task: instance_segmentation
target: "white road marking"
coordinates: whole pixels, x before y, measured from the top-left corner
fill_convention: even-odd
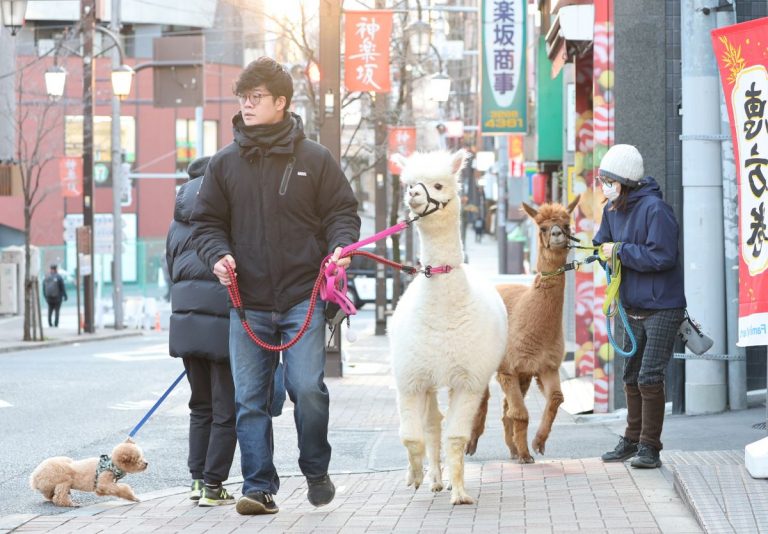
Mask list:
[[[12,407],[13,405],[7,402],[0,399],[0,408],[3,408]]]
[[[95,353],[94,357],[126,362],[128,361],[135,362],[164,359],[169,357],[167,344],[158,344],[131,351],[111,352]]]

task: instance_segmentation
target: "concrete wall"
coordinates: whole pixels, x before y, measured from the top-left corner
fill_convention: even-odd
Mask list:
[[[665,56],[665,0],[647,0],[640,2],[633,0],[615,0],[615,82],[614,86],[615,108],[615,144],[627,143],[637,146],[643,156],[646,174],[654,176],[663,189],[667,170],[664,133],[665,125],[665,109],[663,105],[666,95]]]

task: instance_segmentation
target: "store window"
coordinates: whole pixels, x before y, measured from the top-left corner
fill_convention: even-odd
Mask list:
[[[111,116],[93,116],[93,136],[94,142],[93,152],[94,164],[93,179],[96,187],[112,187],[111,170]],[[65,116],[65,155],[71,157],[83,155],[83,116]],[[121,150],[125,162],[131,163],[135,162],[136,144],[136,137],[135,118],[131,116],[120,116]]]
[[[186,172],[187,167],[191,161],[198,157],[196,152],[197,140],[197,134],[196,121],[193,119],[177,119],[176,124],[176,168],[177,172]],[[218,125],[217,121],[211,120],[203,120],[202,156],[210,156],[216,153],[218,148],[217,144],[218,134]]]

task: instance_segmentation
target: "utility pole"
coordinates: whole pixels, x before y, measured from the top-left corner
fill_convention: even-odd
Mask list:
[[[0,161],[13,160],[16,144],[15,139],[14,120],[16,116],[15,107],[15,75],[0,78],[0,123]],[[15,72],[15,39],[5,27],[0,24],[0,73],[10,73]]]
[[[93,176],[93,103],[94,81],[93,52],[93,42],[95,27],[95,0],[81,0],[81,19],[83,39],[83,188],[83,226],[90,229],[88,242],[86,246],[86,274],[83,278],[84,292],[84,333],[95,333],[94,312],[94,220],[93,193],[94,189]]]
[[[731,357],[727,364],[728,388],[728,405],[731,410],[747,409],[747,398],[746,385],[747,381],[746,350],[736,345],[738,338],[738,258],[739,251],[738,230],[738,215],[736,169],[728,112],[721,86],[719,86],[720,102],[720,122],[722,169],[723,176],[724,246],[725,261],[724,266],[726,303],[727,354]],[[735,7],[731,4],[730,9],[717,10],[717,27],[729,26],[736,23]]]
[[[387,163],[386,152],[387,132],[386,127],[387,95],[383,93],[374,93],[375,147],[374,155],[375,159],[375,232],[382,232],[386,227],[387,203]],[[375,324],[375,335],[386,335],[386,272],[383,264],[376,262]],[[375,242],[375,254],[381,257],[387,257],[386,240],[381,239]]]
[[[120,117],[121,111],[120,99],[113,91],[112,102],[111,133],[111,167],[113,211],[113,258],[112,273],[113,295],[114,325],[115,330],[121,330],[123,326],[123,307],[122,264],[122,226],[121,207],[123,180],[128,180],[127,176],[123,176],[122,170]],[[121,0],[111,0],[111,14],[110,29],[119,39],[120,27],[120,20]],[[117,42],[112,53],[112,62],[113,68],[119,68],[122,64]]]
[[[715,15],[709,15],[710,0],[684,0],[681,5],[682,61],[682,142],[684,257],[685,291],[689,310],[707,329],[715,342],[710,353],[722,355],[725,351],[725,306],[723,232],[722,218],[723,212],[720,138],[721,122],[719,111],[719,80],[716,62],[712,52],[710,31],[715,28]],[[723,360],[698,360],[688,359],[686,363],[685,405],[687,414],[703,414],[720,412],[726,409],[727,391],[725,378],[726,366]]]
[[[340,46],[341,24],[341,6],[339,0],[320,0],[319,18],[320,22],[319,36],[320,40],[319,62],[322,73],[320,83],[320,103],[322,120],[320,121],[319,140],[331,153],[339,163],[341,154],[340,101],[339,91],[340,83]],[[341,377],[343,373],[341,357],[341,338],[340,333],[341,325],[334,330],[327,352],[325,371],[326,376],[333,377]]]

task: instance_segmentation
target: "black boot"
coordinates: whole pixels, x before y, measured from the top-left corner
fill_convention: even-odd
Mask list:
[[[635,455],[638,450],[638,443],[630,440],[625,437],[621,437],[618,444],[613,451],[606,452],[601,457],[604,462],[616,462],[623,461]]]
[[[630,465],[635,468],[656,468],[661,467],[662,463],[660,459],[660,455],[659,450],[652,446],[644,443],[640,443],[638,452],[636,457],[632,459]]]

